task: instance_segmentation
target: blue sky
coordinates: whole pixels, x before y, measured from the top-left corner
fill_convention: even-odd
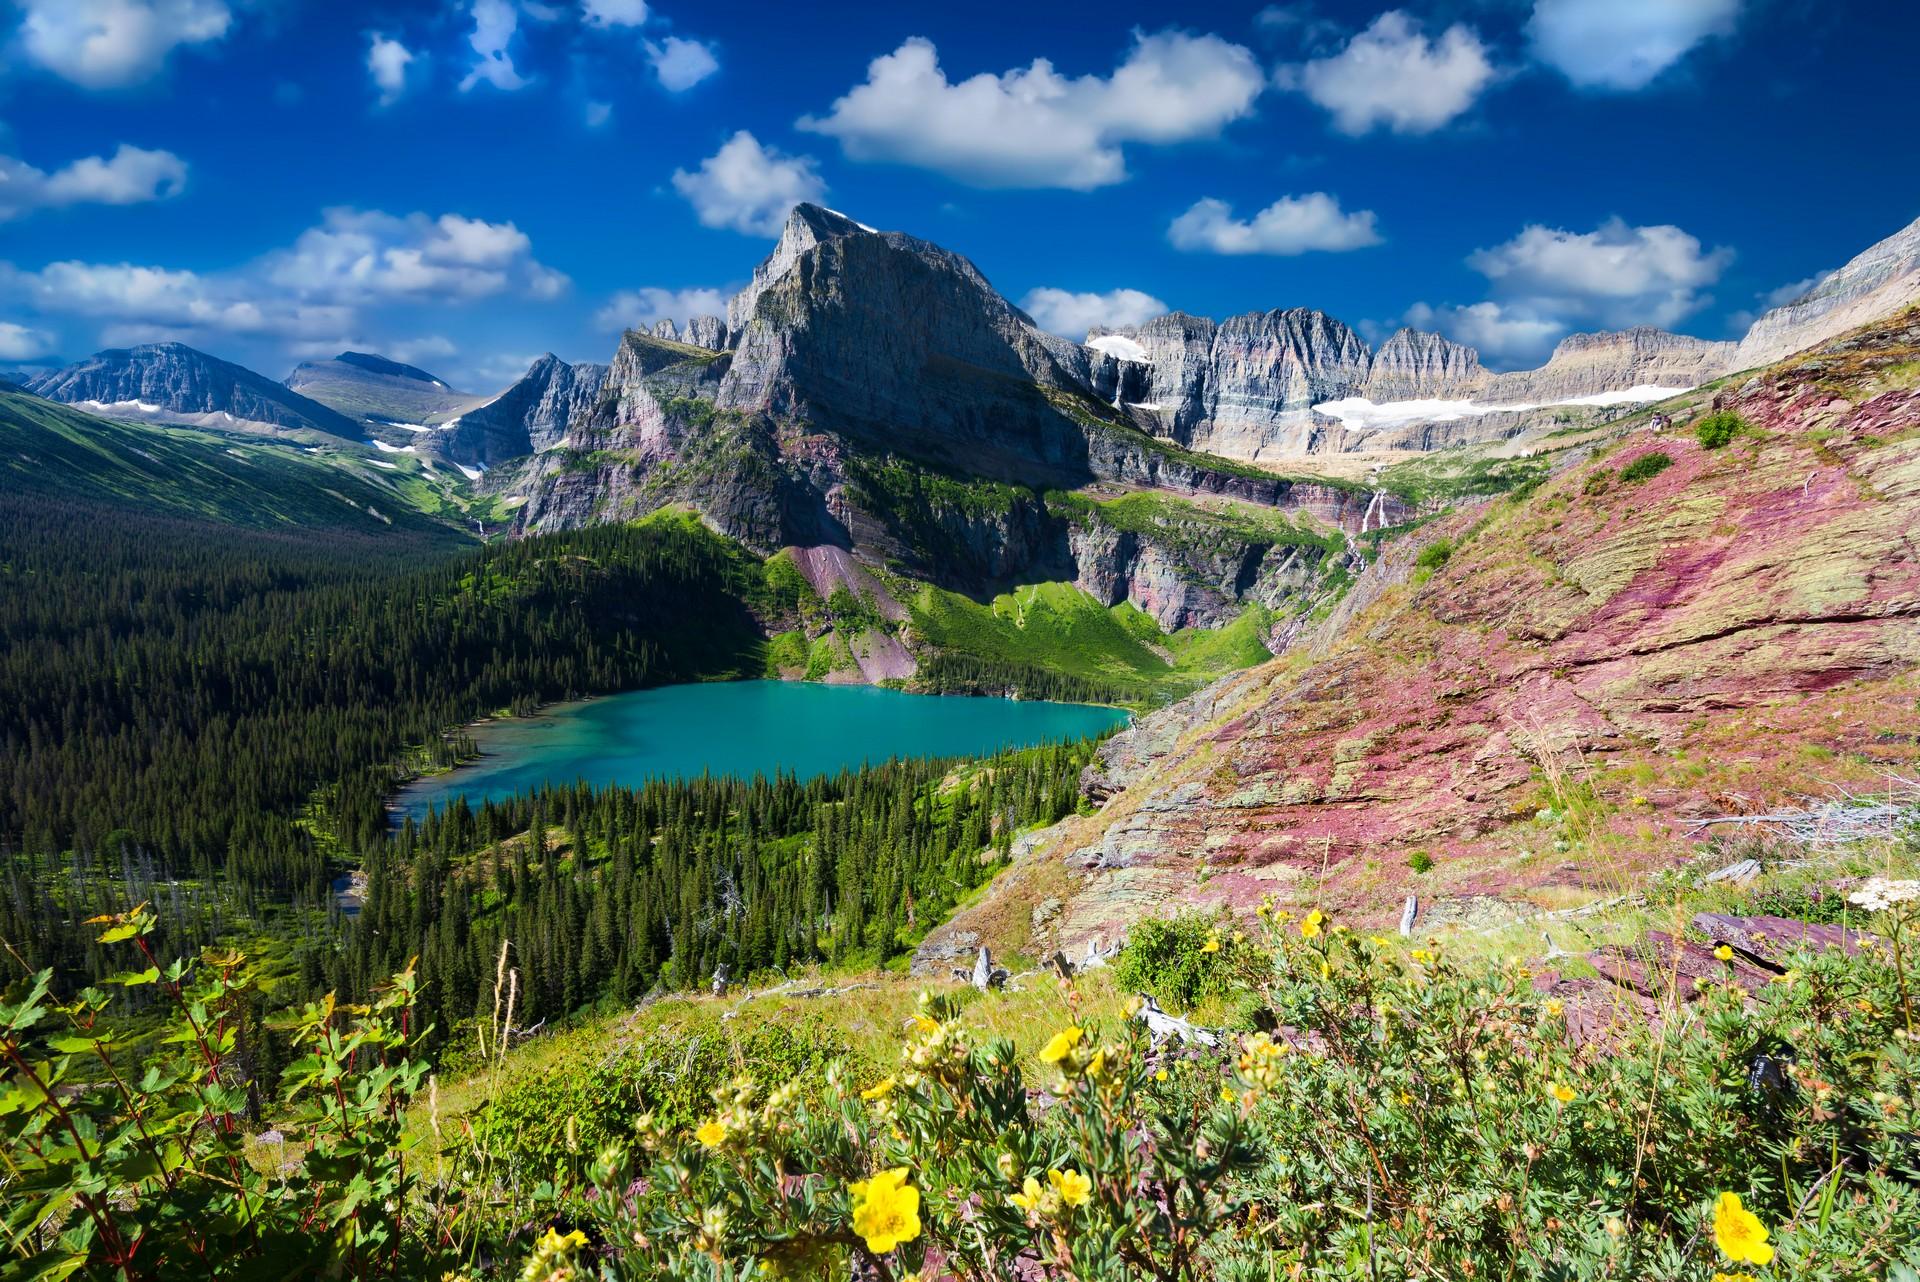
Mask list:
[[[539,352],[604,361],[622,324],[706,310],[749,275],[790,202],[805,197],[967,253],[1008,296],[1063,333],[1174,308],[1217,316],[1259,308],[1315,305],[1378,337],[1408,319],[1476,344],[1495,365],[1536,362],[1565,332],[1645,322],[1725,338],[1772,295],[1835,265],[1920,215],[1920,177],[1902,126],[1920,13],[1892,0],[1536,0],[1198,5],[976,1],[965,6],[612,0],[0,0],[0,362],[77,356],[106,345],[173,336],[281,377],[296,360],[352,347],[389,352],[482,391],[503,384]]]

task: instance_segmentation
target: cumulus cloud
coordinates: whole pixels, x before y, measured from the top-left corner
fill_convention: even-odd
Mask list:
[[[1137,35],[1131,51],[1110,76],[1062,77],[1046,58],[998,75],[984,73],[956,82],[947,79],[933,42],[915,37],[869,64],[867,80],[839,98],[825,116],[801,118],[799,127],[836,138],[852,160],[901,163],[931,170],[982,187],[1056,187],[1087,191],[1126,179],[1125,143],[1162,145],[1215,136],[1230,122],[1249,114],[1265,80],[1250,51],[1214,36],[1169,32]]]
[[[467,301],[512,293],[544,301],[556,297],[567,288],[568,278],[534,259],[530,239],[514,225],[445,214],[435,218],[422,213],[397,216],[378,211],[337,208],[325,211],[321,224],[302,233],[291,248],[269,255],[260,265],[264,280],[301,298],[354,305],[396,300]]]
[[[585,124],[590,128],[599,128],[608,123],[612,116],[613,108],[611,103],[596,100],[587,102],[584,113]]]
[[[1568,325],[1562,321],[1486,301],[1466,306],[1435,307],[1418,302],[1405,314],[1404,323],[1416,329],[1439,332],[1452,340],[1476,348],[1488,364],[1499,367],[1538,363],[1544,360],[1558,340],[1568,332]]]
[[[24,14],[19,31],[20,46],[32,61],[77,84],[90,89],[120,88],[147,80],[160,71],[174,48],[217,40],[229,30],[233,16],[224,0],[14,0]]]
[[[288,248],[227,271],[206,273],[134,263],[55,262],[31,272],[0,263],[0,296],[43,315],[92,318],[110,322],[108,334],[123,341],[218,334],[338,343],[342,336],[363,333],[365,312],[381,305],[449,305],[506,295],[549,300],[568,285],[565,277],[534,259],[529,240],[516,227],[453,215],[397,215],[337,208]]]
[[[658,287],[643,287],[638,289],[618,292],[595,314],[595,324],[606,330],[620,330],[665,319],[681,324],[692,318],[702,316],[725,316],[729,299],[734,291],[716,288],[700,287],[673,289]]]
[[[661,42],[648,41],[645,46],[648,60],[661,85],[670,92],[682,92],[696,85],[719,70],[719,64],[710,46],[697,40],[668,36]]]
[[[787,214],[797,203],[820,200],[827,188],[812,157],[785,155],[776,149],[762,146],[749,131],[737,131],[714,155],[704,160],[696,171],[676,170],[672,179],[675,189],[691,204],[704,227],[727,228],[751,235],[778,235]]]
[[[518,27],[518,14],[510,0],[471,0],[470,12],[474,26],[467,40],[477,58],[459,86],[464,93],[482,82],[509,93],[523,87],[530,82],[521,75],[513,63],[509,47]]]
[[[1757,306],[1732,311],[1728,317],[1729,326],[1736,332],[1745,331],[1764,312],[1798,301],[1829,276],[1832,271],[1821,271],[1802,279],[1790,282],[1756,295]]]
[[[589,25],[607,27],[639,27],[648,20],[649,10],[646,0],[584,0],[581,7],[584,21]]]
[[[1497,74],[1486,46],[1472,28],[1456,23],[1436,39],[1429,39],[1417,21],[1398,9],[1382,14],[1336,54],[1280,69],[1275,78],[1282,87],[1298,90],[1332,115],[1337,130],[1357,136],[1380,126],[1402,134],[1423,134],[1437,130],[1470,109]]]
[[[1703,291],[1717,281],[1735,255],[1730,248],[1705,249],[1697,238],[1673,225],[1630,226],[1616,216],[1587,234],[1531,224],[1510,242],[1469,255],[1468,265],[1487,277],[1496,295],[1545,315],[1594,320],[1611,327],[1647,324],[1669,327],[1712,301]]]
[[[110,159],[96,156],[79,159],[50,174],[14,158],[0,156],[0,223],[38,210],[84,204],[128,205],[170,198],[184,189],[188,167],[180,157],[166,150],[147,150],[122,143]]]
[[[1537,0],[1526,28],[1535,57],[1559,70],[1574,85],[1597,90],[1630,91],[1643,88],[1706,40],[1733,32],[1744,0]]]
[[[11,322],[0,321],[0,360],[15,361],[28,361],[47,355],[53,349],[54,337],[48,331],[32,328]]]
[[[1237,219],[1228,203],[1211,197],[1197,202],[1169,225],[1168,240],[1183,251],[1238,255],[1252,254],[1295,255],[1313,251],[1342,252],[1381,244],[1375,212],[1364,210],[1344,213],[1337,198],[1322,191],[1304,195],[1284,197],[1256,213],[1251,219]]]
[[[366,66],[379,95],[380,106],[392,105],[405,92],[407,67],[416,60],[416,55],[399,41],[374,32],[371,36]]]
[[[1028,292],[1019,304],[1043,329],[1080,341],[1094,327],[1115,328],[1138,325],[1169,310],[1166,304],[1154,296],[1135,289],[1120,288],[1104,292],[1075,292],[1052,287],[1038,287]]]

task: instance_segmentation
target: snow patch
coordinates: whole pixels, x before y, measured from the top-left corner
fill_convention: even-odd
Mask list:
[[[1639,384],[1631,388],[1541,403],[1483,404],[1469,400],[1426,399],[1379,403],[1357,396],[1313,405],[1314,411],[1340,420],[1343,426],[1365,430],[1402,426],[1423,422],[1445,422],[1493,413],[1529,411],[1557,406],[1588,406],[1601,407],[1658,402],[1691,389]]]
[[[1148,352],[1140,343],[1123,335],[1111,334],[1089,339],[1085,345],[1117,359],[1143,362],[1148,360]]]
[[[484,475],[486,470],[484,466],[478,467],[470,467],[461,464],[455,463],[456,468],[470,481],[478,481]]]
[[[405,446],[396,446],[380,440],[375,439],[371,442],[380,452],[394,454],[417,454],[417,447],[411,445]]]
[[[519,508],[528,502],[527,496],[521,495],[511,496],[504,500],[502,506],[510,510]]]
[[[97,410],[106,410],[133,411],[150,415],[164,412],[161,406],[135,399],[111,402],[106,402],[95,400],[84,400],[77,403],[83,406],[91,407]]]
[[[827,211],[844,220],[852,223],[868,233],[879,234],[877,229],[866,224],[860,222],[837,210],[828,209]]]
[[[378,468],[389,471],[399,471],[398,465],[381,460],[380,459],[367,460],[369,465]]]
[[[1155,402],[1135,402],[1126,404],[1126,408],[1154,411],[1161,411],[1164,407],[1163,403]]]

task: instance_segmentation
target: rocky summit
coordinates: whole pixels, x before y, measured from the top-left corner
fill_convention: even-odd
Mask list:
[[[141,421],[182,422],[211,427],[263,431],[308,431],[351,440],[363,439],[364,427],[343,414],[251,371],[175,341],[103,351],[72,365],[34,377],[26,386],[38,395],[115,417]]]
[[[485,399],[453,388],[443,380],[423,369],[374,354],[346,351],[329,360],[301,362],[286,378],[286,387],[373,427],[426,425]]]

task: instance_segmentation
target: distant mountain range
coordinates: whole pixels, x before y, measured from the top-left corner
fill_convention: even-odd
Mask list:
[[[347,440],[364,440],[364,426],[338,411],[245,368],[173,341],[101,352],[72,365],[31,378],[24,386],[38,396],[83,407],[106,416],[136,421],[184,423],[216,429],[316,433]]]

